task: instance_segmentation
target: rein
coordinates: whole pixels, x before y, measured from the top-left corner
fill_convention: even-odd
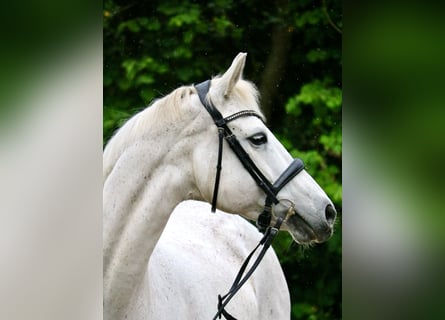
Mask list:
[[[275,237],[278,232],[283,221],[283,218],[278,218],[277,222],[274,227],[268,227],[263,237],[258,244],[252,251],[248,256],[241,267],[228,293],[221,297],[221,295],[218,295],[218,311],[212,320],[220,319],[222,314],[227,320],[238,320],[230,315],[224,308],[230,301],[233,297],[249,278],[253,273],[260,263]],[[250,260],[255,252],[262,244],[263,247],[255,261],[244,277],[242,277],[248,265]]]
[[[250,277],[256,269],[260,263],[278,232],[280,228],[282,223],[295,213],[293,206],[290,206],[284,219],[282,217],[278,217],[276,222],[274,226],[272,227],[269,226],[266,230],[263,237],[258,244],[247,257],[241,267],[228,293],[223,296],[218,295],[218,311],[212,320],[220,319],[222,314],[227,320],[237,320],[224,309],[233,297],[244,284]],[[251,259],[256,251],[262,244],[263,247],[251,267],[246,273],[244,277],[242,277]]]
[[[285,217],[277,217],[277,221],[273,227],[270,226],[273,212],[272,207],[281,201],[276,197],[280,190],[300,172],[304,169],[304,162],[300,159],[294,159],[291,163],[282,173],[274,183],[270,182],[255,164],[248,154],[243,148],[237,138],[230,129],[227,124],[232,121],[241,117],[254,116],[258,118],[264,122],[261,116],[253,110],[244,110],[231,115],[225,118],[222,115],[210,100],[206,99],[210,86],[211,81],[207,80],[195,86],[201,103],[209,113],[218,129],[218,139],[219,143],[215,182],[212,200],[212,211],[215,213],[222,165],[223,140],[225,139],[242,164],[266,195],[265,203],[263,211],[259,216],[257,222],[258,229],[265,234],[258,244],[245,260],[231,288],[227,294],[223,296],[218,295],[218,311],[213,320],[220,318],[222,314],[227,320],[237,320],[224,309],[227,304],[252,274],[259,264],[267,251],[280,228],[282,223],[290,216],[295,213],[294,204],[288,200],[291,204]],[[263,247],[254,263],[244,277],[242,276],[254,253],[262,244]]]

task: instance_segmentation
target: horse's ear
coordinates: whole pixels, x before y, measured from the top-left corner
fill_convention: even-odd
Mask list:
[[[245,64],[247,53],[239,53],[234,59],[231,65],[221,78],[221,82],[222,90],[224,97],[228,97],[231,93],[235,85],[241,77]]]

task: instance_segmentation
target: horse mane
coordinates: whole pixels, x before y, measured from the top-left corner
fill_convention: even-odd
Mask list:
[[[163,128],[173,122],[178,123],[180,119],[184,119],[184,114],[188,111],[183,106],[188,100],[191,94],[196,93],[196,89],[192,86],[182,86],[174,90],[166,96],[155,100],[144,109],[133,116],[119,129],[115,133],[108,143],[104,151],[103,158],[103,177],[105,181],[118,159],[125,149],[134,143],[137,139],[143,135],[149,134],[153,128]],[[244,105],[250,109],[254,109],[262,115],[261,111],[258,107],[259,97],[259,93],[256,87],[252,82],[246,80],[242,80],[237,82],[232,94]],[[211,79],[218,79],[218,76]]]
[[[183,99],[191,93],[192,86],[183,86],[176,89],[167,95],[154,101],[141,111],[132,116],[122,127],[117,130],[106,145],[103,156],[103,177],[105,181],[121,154],[141,136],[147,134],[154,128],[164,127],[170,122],[178,120],[181,117],[183,108],[179,107],[183,104]]]

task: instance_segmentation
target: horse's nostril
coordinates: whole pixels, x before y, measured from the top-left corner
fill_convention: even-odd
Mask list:
[[[336,211],[332,205],[330,204],[328,204],[325,209],[325,215],[327,220],[329,224],[333,224],[334,221],[336,217]]]

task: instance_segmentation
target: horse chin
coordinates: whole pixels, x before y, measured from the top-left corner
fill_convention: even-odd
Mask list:
[[[319,238],[316,234],[312,227],[297,213],[288,219],[286,223],[287,229],[291,235],[294,241],[299,244],[306,244],[310,245],[311,244],[324,242],[325,240]]]

